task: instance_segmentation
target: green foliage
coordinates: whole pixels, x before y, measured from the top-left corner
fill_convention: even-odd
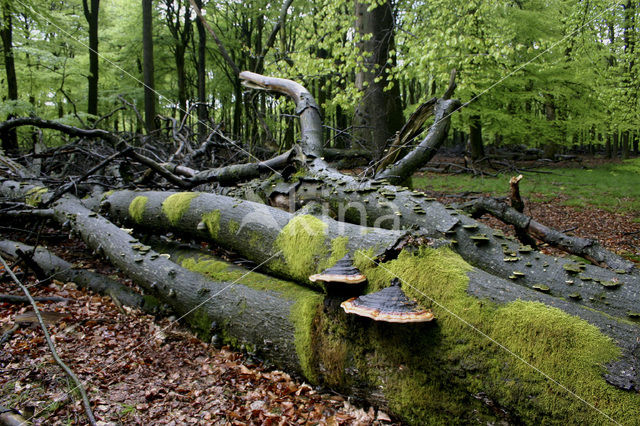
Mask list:
[[[452,128],[467,131],[471,115],[480,115],[485,141],[541,146],[551,143],[568,145],[580,141],[596,141],[599,134],[636,130],[640,117],[635,46],[640,9],[634,1],[631,9],[602,0],[585,3],[562,0],[526,0],[506,3],[486,0],[435,0],[427,2],[396,2],[395,62],[390,83],[400,88],[405,113],[411,113],[419,103],[444,91],[451,69],[458,69],[456,97],[472,103],[453,116]],[[40,0],[12,3],[14,44],[20,99],[0,105],[0,116],[34,114],[47,118],[62,118],[78,125],[75,114],[85,111],[88,62],[87,27],[80,0],[51,3]],[[363,59],[357,44],[371,36],[353,31],[355,19],[351,0],[317,0],[293,4],[259,71],[269,75],[293,78],[308,87],[321,105],[327,125],[347,127],[360,96],[354,81]],[[273,149],[294,142],[295,120],[281,115],[294,113],[290,101],[258,94],[250,95],[250,107],[233,110],[240,94],[235,78],[211,42],[208,46],[206,85],[214,119],[253,147],[254,141],[267,140]],[[120,105],[120,94],[142,111],[143,99],[141,60],[141,8],[123,0],[102,3],[100,11],[100,111],[105,113]],[[240,69],[255,70],[280,11],[280,5],[261,0],[247,3],[204,1],[205,16]],[[160,114],[176,116],[177,86],[175,58],[176,43],[167,24],[167,2],[156,2],[153,15],[155,65]],[[192,36],[185,54],[187,96],[193,100],[196,92],[197,36]],[[137,131],[141,125],[132,111],[123,111],[102,122],[103,127]],[[254,107],[260,112],[269,131],[256,118]],[[373,7],[382,2],[363,0]],[[329,130],[332,142],[337,131]],[[1,91],[7,87],[3,78]],[[60,143],[52,138],[48,143]]]

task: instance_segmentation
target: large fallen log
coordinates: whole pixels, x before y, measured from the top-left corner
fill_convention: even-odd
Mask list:
[[[340,253],[332,249],[354,250],[358,265],[369,277],[369,292],[386,286],[393,275],[403,279],[405,291],[436,314],[438,323],[419,326],[379,323],[346,314],[336,306],[340,299],[328,298],[297,285],[252,274],[246,281],[214,261],[187,262],[182,265],[207,274],[210,280],[189,271],[159,255],[70,196],[65,196],[51,206],[58,222],[68,221],[89,245],[175,309],[203,334],[219,333],[226,341],[251,348],[278,366],[302,373],[308,380],[365,398],[414,424],[501,418],[488,406],[499,407],[508,420],[527,422],[608,419],[629,423],[640,414],[640,394],[621,390],[605,382],[602,365],[609,365],[609,380],[630,389],[637,387],[637,360],[633,355],[637,350],[638,326],[522,286],[471,267],[446,247],[396,250],[397,258],[378,265],[376,256],[406,233],[363,228],[323,218],[297,216],[244,201],[206,194],[183,195],[118,191],[104,198],[111,215],[143,227],[153,220],[156,233],[163,227],[200,236],[223,243],[223,238],[238,238],[244,214],[259,214],[245,223],[245,227],[264,230],[269,238],[243,252],[248,258],[268,264],[278,239],[292,239],[303,255],[311,244],[312,271],[323,263],[329,265]],[[306,272],[297,261],[283,256],[279,265],[281,274],[301,279]],[[33,192],[33,187],[5,181],[0,187],[2,193],[13,198]],[[162,206],[170,197],[183,198],[178,210]],[[287,226],[306,221],[319,226],[298,226],[295,233],[287,232]],[[387,239],[384,244],[365,237],[371,234]],[[203,220],[218,209],[218,221]],[[349,241],[335,239],[342,237],[348,228]],[[48,194],[39,191],[44,202]]]

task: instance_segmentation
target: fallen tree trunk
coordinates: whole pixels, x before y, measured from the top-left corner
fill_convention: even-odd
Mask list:
[[[93,291],[97,293],[107,295],[114,299],[114,303],[141,309],[152,314],[157,308],[158,302],[149,297],[145,298],[119,282],[98,273],[83,269],[74,268],[72,264],[58,257],[43,247],[38,247],[32,254],[32,259],[43,271],[49,278],[65,282],[73,282],[79,287]],[[0,242],[0,253],[12,259],[18,258],[18,251],[31,253],[34,247],[14,241],[4,240]],[[34,296],[35,301],[39,299]]]
[[[226,197],[192,194],[186,207],[163,209],[154,225],[202,235],[198,225],[208,213],[219,210],[217,237],[233,236],[230,214],[235,211],[237,224],[242,223],[242,215],[259,211],[260,227],[267,213],[273,217],[268,240],[246,252],[255,261],[269,258],[278,239],[293,239],[302,254],[311,246],[312,270],[341,254],[332,248],[353,249],[359,266],[369,277],[371,291],[386,286],[393,275],[403,278],[405,291],[425,306],[431,306],[438,317],[438,324],[411,326],[381,324],[346,314],[336,306],[340,301],[290,283],[251,274],[246,281],[229,280],[230,272],[218,263],[200,259],[183,265],[210,275],[212,282],[160,256],[68,195],[51,206],[57,221],[68,221],[86,242],[154,294],[172,306],[205,336],[217,332],[227,341],[250,348],[287,370],[301,372],[308,379],[364,398],[414,423],[450,419],[497,418],[483,403],[487,401],[505,408],[513,420],[531,422],[568,417],[592,420],[594,403],[603,414],[621,420],[638,408],[639,394],[617,390],[603,380],[601,365],[609,364],[609,381],[631,389],[637,386],[633,353],[639,327],[490,275],[471,267],[446,248],[422,248],[415,252],[400,250],[397,259],[377,264],[373,255],[387,246],[366,238],[370,233],[394,242],[405,233],[362,228],[323,218],[303,218],[238,200],[224,201]],[[179,194],[135,193],[119,191],[105,197],[110,213],[143,225],[172,195],[177,201]],[[280,273],[299,279],[304,276],[299,264],[282,257]],[[0,188],[5,195],[25,195],[34,188],[5,181]],[[294,233],[285,232],[288,225],[304,222],[319,240],[299,239],[303,226]],[[590,390],[588,406],[565,391],[580,393],[587,384]],[[336,228],[349,229],[350,242],[335,243]],[[548,381],[536,368],[562,384],[550,395]],[[214,239],[216,226],[204,225],[209,239]],[[491,340],[505,343],[508,347],[492,345]],[[137,196],[148,197],[144,205]],[[476,297],[490,297],[491,302]]]

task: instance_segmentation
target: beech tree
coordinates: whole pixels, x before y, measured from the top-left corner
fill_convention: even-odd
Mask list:
[[[143,55],[144,99],[145,121],[147,130],[151,131],[155,129],[155,125],[154,121],[156,114],[156,109],[157,99],[155,91],[155,81],[153,51],[153,21],[152,0],[142,0],[142,33]]]
[[[99,78],[98,33],[100,0],[91,0],[89,5],[88,0],[82,0],[83,11],[88,24],[89,38],[89,75],[87,76],[88,82],[88,90],[87,113],[96,116],[98,113],[98,84]]]
[[[2,11],[2,20],[0,30],[0,38],[2,39],[4,64],[7,88],[6,98],[13,101],[18,101],[18,87],[13,50],[13,31],[11,6],[9,2],[5,1],[0,3]],[[6,152],[13,153],[18,151],[18,143],[15,129],[1,134],[2,142],[2,147]],[[13,116],[9,114],[9,119]]]

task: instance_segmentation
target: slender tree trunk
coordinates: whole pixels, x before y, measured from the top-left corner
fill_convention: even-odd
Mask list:
[[[2,38],[3,50],[3,54],[5,67],[7,86],[7,98],[10,100],[18,100],[18,89],[13,52],[12,39],[12,17],[9,3],[2,2],[2,21],[0,29],[0,37]],[[7,153],[16,153],[19,149],[16,130],[12,129],[0,135],[2,139],[2,148]],[[14,118],[13,115],[9,115],[8,119]]]
[[[181,120],[183,119],[187,109],[186,82],[185,57],[185,45],[178,42],[175,47],[175,59],[177,78],[178,94],[179,116]]]
[[[354,120],[354,134],[366,144],[375,155],[379,155],[385,148],[392,137],[404,124],[400,99],[399,85],[391,79],[389,73],[395,62],[395,55],[390,56],[390,51],[394,50],[394,21],[392,1],[388,0],[373,8],[369,2],[356,1],[355,8],[357,33],[362,37],[370,35],[369,39],[359,43],[359,48],[363,56],[362,65],[364,69],[356,74],[356,86],[363,94],[360,102],[356,109]]]
[[[207,134],[207,128],[208,114],[206,90],[206,40],[207,38],[204,26],[201,20],[196,20],[196,25],[198,33],[198,68],[197,72],[198,78],[197,88],[198,92],[198,101],[199,103],[197,108],[198,122],[198,130],[200,139],[204,139]],[[202,0],[196,0],[198,8],[202,9]]]
[[[475,114],[470,117],[470,125],[469,142],[471,157],[471,159],[475,161],[480,159],[484,157],[484,147],[482,133],[482,129],[481,118],[479,114]]]
[[[83,0],[83,8],[85,17],[89,26],[89,65],[88,88],[88,103],[87,112],[92,115],[98,115],[98,87],[99,73],[98,40],[98,26],[99,6],[100,0],[91,0],[91,7],[88,6],[87,0]]]
[[[145,108],[145,123],[148,131],[152,131],[155,129],[156,101],[154,74],[153,43],[153,35],[152,24],[153,20],[152,11],[152,0],[142,0],[143,22],[142,29],[143,51],[143,76],[145,88],[144,90]]]
[[[622,149],[621,154],[622,159],[628,159],[629,157],[630,150],[629,141],[629,131],[624,131],[621,136],[622,141],[621,146]]]

